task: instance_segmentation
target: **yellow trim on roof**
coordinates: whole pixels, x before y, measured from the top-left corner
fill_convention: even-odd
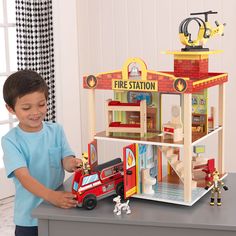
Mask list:
[[[107,74],[119,73],[123,72],[120,70],[112,70],[114,71],[104,72],[96,74],[96,76],[106,75]]]
[[[174,75],[163,72],[151,71],[153,70],[148,70],[147,72],[152,74],[165,76],[173,78],[175,78],[175,76]]]
[[[214,50],[212,51],[165,51],[161,53],[166,54],[181,55],[207,55],[214,54],[218,54],[223,52],[223,50]]]
[[[209,78],[194,82],[193,85],[193,86],[203,83],[208,82],[219,78],[229,75],[226,73],[223,74],[215,76]]]

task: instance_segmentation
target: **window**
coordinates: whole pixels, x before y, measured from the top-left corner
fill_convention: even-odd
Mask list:
[[[17,65],[16,58],[17,60],[16,45],[16,35],[15,12],[15,0],[0,0],[0,53],[1,51],[0,60],[0,139],[13,127],[17,125],[17,120],[15,116],[13,116],[7,112],[3,98],[2,91],[4,82],[9,75],[17,70]],[[0,147],[0,168],[4,168],[2,159],[3,155],[1,146]]]
[[[73,190],[78,191],[78,183],[76,182],[74,182],[73,186]]]
[[[84,177],[82,182],[82,186],[92,183],[99,180],[98,175],[96,174],[92,174],[94,175],[91,175]]]

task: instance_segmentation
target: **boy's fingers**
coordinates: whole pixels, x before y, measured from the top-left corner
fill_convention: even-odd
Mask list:
[[[77,205],[77,201],[72,199],[67,202],[67,203],[72,206],[76,206]]]
[[[61,208],[68,209],[74,207],[76,207],[76,205],[72,205],[66,204],[62,206],[61,207]]]
[[[67,199],[67,200],[63,205],[63,207],[67,208],[76,207],[77,205],[77,201],[72,199]]]
[[[77,196],[69,192],[65,192],[64,195],[65,198],[64,199],[61,207],[67,209],[65,208],[69,208],[76,207],[77,205],[77,201],[75,199],[76,197]]]
[[[65,192],[65,196],[66,198],[75,199],[76,197],[76,195],[69,192]]]
[[[82,165],[82,161],[80,159],[76,159],[76,165],[77,167],[81,167]]]

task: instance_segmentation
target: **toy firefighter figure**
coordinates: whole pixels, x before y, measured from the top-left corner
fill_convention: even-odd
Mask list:
[[[229,188],[225,185],[224,184],[222,180],[220,180],[219,176],[219,172],[216,170],[215,170],[212,175],[213,176],[213,180],[210,182],[208,184],[205,188],[207,191],[212,184],[213,186],[213,187],[211,191],[211,198],[210,205],[213,206],[214,206],[215,193],[216,195],[217,193],[217,205],[220,206],[221,206],[221,188],[223,188],[226,192],[228,189]]]
[[[89,174],[90,170],[91,170],[88,159],[88,153],[87,152],[83,152],[82,154],[82,158],[83,166],[84,174]]]

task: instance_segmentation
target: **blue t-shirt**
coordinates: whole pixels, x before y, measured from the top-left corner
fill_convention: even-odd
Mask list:
[[[15,170],[22,167],[27,167],[32,177],[33,177],[46,187],[54,190],[62,184],[64,179],[64,170],[62,164],[62,159],[70,155],[74,155],[67,141],[62,127],[55,123],[43,122],[43,128],[37,132],[25,132],[18,126],[9,131],[2,139],[2,146],[4,154],[3,158],[8,178],[12,177],[15,184],[16,193],[15,194],[14,221],[15,224],[21,226],[37,226],[37,219],[31,217],[32,210],[38,206],[42,201],[42,199],[37,197],[24,188],[14,174]]]

